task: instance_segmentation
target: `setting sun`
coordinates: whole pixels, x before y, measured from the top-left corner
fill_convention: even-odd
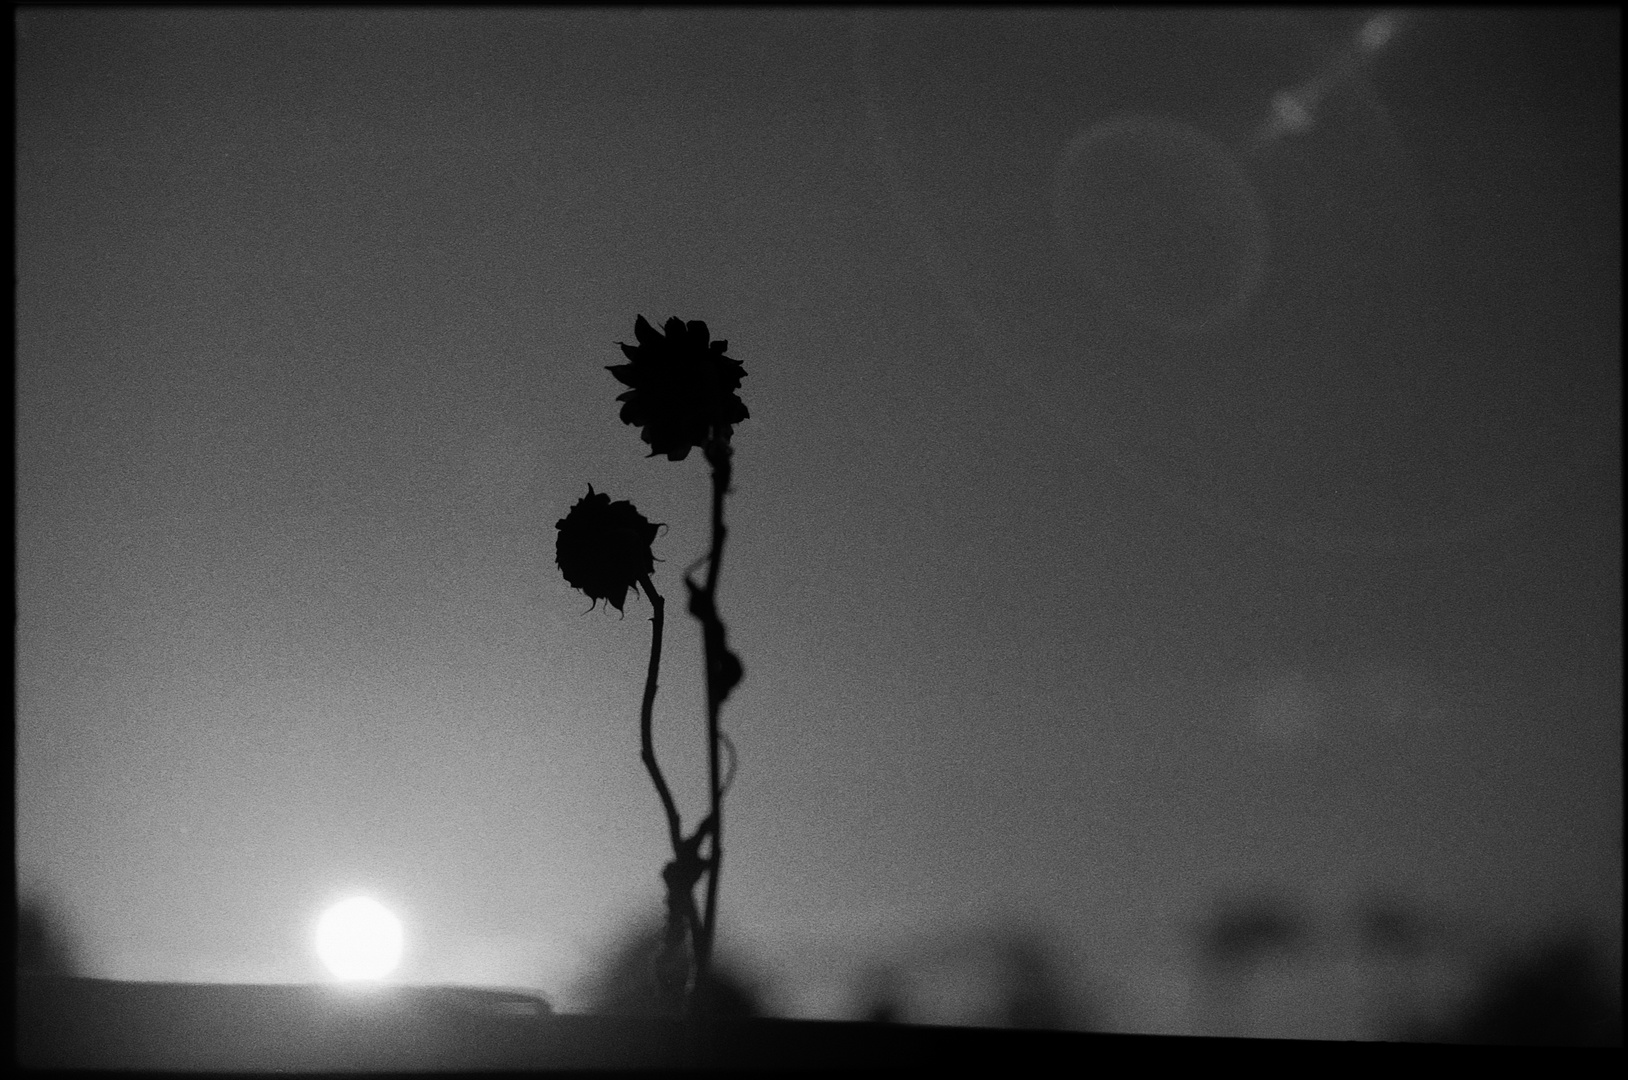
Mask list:
[[[325,911],[318,923],[316,933],[316,948],[319,957],[336,978],[342,981],[378,980],[386,977],[398,966],[403,950],[403,936],[401,922],[384,906],[369,898],[357,897],[339,902]]]

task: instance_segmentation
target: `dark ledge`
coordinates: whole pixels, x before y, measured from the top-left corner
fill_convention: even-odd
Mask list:
[[[214,1073],[431,1072],[668,1069],[832,1069],[863,1068],[1073,1071],[1122,1055],[1205,1054],[1211,1061],[1237,1053],[1314,1058],[1323,1065],[1397,1052],[1401,1044],[1245,1040],[774,1019],[728,1020],[697,1024],[671,1019],[552,1014],[541,1000],[519,994],[448,987],[396,987],[357,992],[319,985],[258,985],[147,983],[18,975],[16,1061],[22,1068]],[[1411,1052],[1459,1054],[1470,1048],[1409,1046]]]

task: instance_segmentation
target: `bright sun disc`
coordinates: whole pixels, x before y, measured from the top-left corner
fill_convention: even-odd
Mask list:
[[[337,979],[344,981],[378,980],[390,974],[399,963],[404,948],[401,922],[382,905],[369,898],[358,897],[345,900],[331,907],[322,915],[317,927],[316,949],[319,957]]]

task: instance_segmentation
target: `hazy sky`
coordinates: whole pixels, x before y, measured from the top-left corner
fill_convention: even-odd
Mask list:
[[[820,950],[1002,919],[1034,918],[1072,940],[1125,1002],[1121,1024],[1151,1027],[1149,997],[1218,889],[1277,883],[1334,915],[1368,886],[1393,888],[1478,925],[1516,927],[1581,912],[1621,939],[1622,803],[1620,16],[1615,12],[1425,11],[1360,45],[1369,11],[607,11],[59,9],[17,15],[17,847],[20,872],[62,900],[98,973],[143,979],[317,980],[309,928],[324,904],[354,889],[378,895],[408,923],[407,978],[565,987],[608,933],[658,900],[665,827],[636,749],[649,605],[591,615],[554,566],[554,524],[590,484],[666,523],[655,582],[670,598],[706,541],[706,464],[654,458],[618,416],[613,365],[636,317],[705,319],[747,369],[720,605],[747,673],[724,715],[742,762],[728,805],[722,935],[793,981]],[[672,604],[656,736],[690,823],[705,803],[699,635]]]

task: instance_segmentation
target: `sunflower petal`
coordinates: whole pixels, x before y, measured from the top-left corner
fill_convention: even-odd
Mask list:
[[[660,345],[661,336],[641,314],[636,318],[635,333],[637,339],[641,345],[652,346]]]

